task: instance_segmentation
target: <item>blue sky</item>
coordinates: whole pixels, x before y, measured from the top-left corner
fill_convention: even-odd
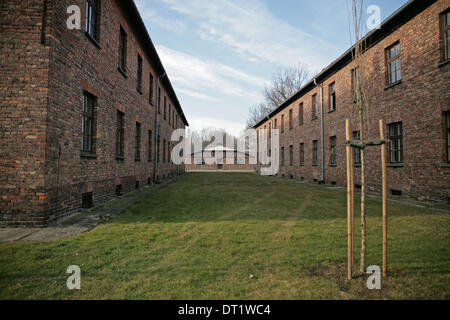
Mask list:
[[[139,10],[169,76],[192,129],[211,127],[223,128],[236,135],[245,127],[249,107],[262,101],[261,91],[277,71],[300,64],[306,66],[313,75],[328,65],[350,47],[348,15],[349,0],[168,0],[135,0]],[[365,7],[376,4],[380,7],[383,20],[408,1],[406,0],[365,0]]]

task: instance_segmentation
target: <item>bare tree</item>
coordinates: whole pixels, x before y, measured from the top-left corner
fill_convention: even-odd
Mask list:
[[[250,108],[247,124],[249,128],[255,125],[262,119],[296,93],[304,84],[309,78],[309,72],[306,67],[301,64],[294,68],[288,68],[278,72],[274,76],[271,84],[265,87],[263,91],[264,101]]]
[[[284,70],[280,71],[274,75],[272,83],[270,86],[266,86],[264,90],[265,104],[273,110],[295,94],[303,85],[309,78],[309,72],[305,66],[300,64],[294,68],[288,68]]]

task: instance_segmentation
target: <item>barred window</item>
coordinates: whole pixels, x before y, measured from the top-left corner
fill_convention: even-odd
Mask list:
[[[299,108],[299,124],[300,126],[303,125],[304,121],[304,104],[302,103],[300,103]]]
[[[150,104],[153,104],[154,90],[154,78],[152,74],[150,72],[149,81],[149,100]]]
[[[288,148],[290,148],[290,158],[289,163],[290,161],[290,166],[293,166],[294,164],[294,152],[293,145],[292,145]]]
[[[280,161],[282,167],[283,166],[285,165],[285,160],[284,147],[281,147],[281,157]]]
[[[354,156],[354,164],[357,165],[361,165],[361,150],[357,148],[353,148]],[[354,131],[353,134],[353,138],[355,141],[359,141],[360,139],[360,131]]]
[[[397,43],[386,49],[387,73],[387,83],[388,85],[393,84],[401,80],[402,79],[401,70],[401,59],[400,55],[401,53],[400,48],[400,44],[398,41]]]
[[[356,101],[357,99],[357,92],[360,85],[360,69],[359,67],[355,67],[357,68],[351,70],[351,81],[352,85],[351,87],[353,99]]]
[[[441,15],[441,32],[443,39],[444,48],[443,52],[444,60],[446,60],[450,59],[450,52],[449,48],[450,40],[450,9],[449,9],[442,14]]]
[[[445,113],[446,131],[446,141],[447,159],[447,163],[450,163],[450,111],[449,111]]]
[[[336,85],[334,81],[329,87],[329,110],[332,111],[336,110]]]
[[[152,130],[149,130],[148,133],[148,162],[152,162],[153,158],[152,160],[152,138],[153,140],[152,134]]]
[[[318,118],[317,117],[318,113],[317,98],[317,94],[314,94],[312,97],[312,119]]]
[[[167,98],[168,97],[164,96],[164,120],[168,119],[167,118]]]
[[[313,165],[317,165],[318,163],[318,140],[314,140],[313,143]]]
[[[116,138],[116,156],[119,157],[124,157],[124,115],[121,111],[117,111],[117,117]]]
[[[300,143],[299,150],[299,160],[300,166],[304,166],[305,162],[304,159],[305,161],[304,147],[304,143]]]
[[[92,95],[87,92],[84,92],[82,111],[82,152],[94,153],[94,145],[93,141],[94,127],[94,106],[96,102],[96,97]]]
[[[141,94],[142,90],[142,67],[143,63],[142,58],[139,54],[138,57],[137,74],[137,89]]]
[[[403,152],[402,129],[402,122],[397,122],[399,123],[394,123],[389,125],[390,147],[390,162],[393,163],[402,163],[403,161]]]
[[[85,32],[91,37],[96,40],[98,40],[98,20],[99,5],[98,0],[87,0],[86,3],[86,17]]]
[[[293,111],[291,108],[289,111],[289,129],[292,129],[293,127],[292,121],[293,115]]]
[[[125,31],[122,27],[120,27],[119,44],[119,57],[118,66],[119,68],[122,72],[126,73],[126,61],[127,41],[127,35]]]
[[[166,141],[167,140],[163,139],[163,158],[162,162],[165,163],[166,161]]]
[[[141,152],[141,124],[138,122],[136,122],[136,128],[135,147],[135,159],[136,161],[140,161],[141,157],[140,158]]]
[[[334,136],[330,138],[330,165],[337,165],[337,153],[336,148],[337,144],[337,140],[336,136]]]

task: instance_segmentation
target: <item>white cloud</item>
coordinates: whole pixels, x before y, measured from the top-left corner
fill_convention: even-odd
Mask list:
[[[191,92],[191,96],[196,95],[204,99],[213,99],[204,92],[214,92],[224,94],[229,96],[242,97],[253,99],[261,99],[260,92],[265,83],[265,80],[245,73],[220,63],[206,60],[202,60],[185,53],[167,48],[167,47],[159,45],[157,50],[172,82],[173,82],[179,91],[184,90],[184,91],[193,90],[197,92]]]
[[[313,71],[319,70],[332,60],[331,52],[336,52],[336,48],[273,16],[260,0],[248,0],[244,1],[236,0],[216,0],[212,1],[196,0],[162,0],[173,10],[190,18],[197,24],[199,35],[205,40],[225,44],[250,61],[255,62],[268,62],[280,66],[294,66],[301,62],[307,66]]]
[[[185,25],[182,21],[178,20],[168,19],[164,17],[161,13],[148,6],[148,2],[144,0],[136,0],[135,2],[142,17],[147,23],[148,21],[149,27],[156,25],[167,30],[178,33],[179,34],[183,33],[186,29]]]
[[[211,128],[211,127],[219,129],[225,129],[229,133],[235,136],[240,136],[243,130],[245,130],[246,125],[244,122],[230,121],[221,119],[211,118],[202,118],[193,116],[195,117],[190,117],[189,122],[190,125],[189,128],[191,130],[201,131],[202,129]]]

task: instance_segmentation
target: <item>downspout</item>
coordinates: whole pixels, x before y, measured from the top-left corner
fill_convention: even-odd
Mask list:
[[[158,183],[157,175],[158,165],[159,143],[158,144],[159,128],[159,112],[160,104],[159,106],[161,92],[160,91],[160,84],[159,86],[160,79],[166,76],[166,73],[163,74],[157,77],[156,82],[156,88],[157,92],[156,99],[156,107],[155,128],[155,144],[154,165],[154,172],[153,176],[155,184],[156,183]]]
[[[325,183],[325,164],[324,143],[324,122],[323,101],[323,84],[318,85],[316,79],[314,79],[314,84],[320,88],[320,109],[321,117],[320,116],[321,135],[321,179],[320,183],[323,184]]]

